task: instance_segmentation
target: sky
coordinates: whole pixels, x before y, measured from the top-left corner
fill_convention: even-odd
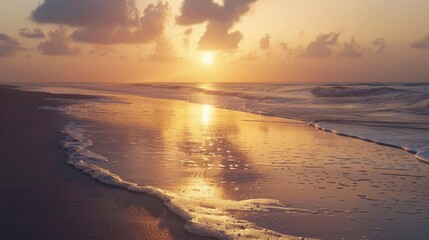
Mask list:
[[[173,0],[167,1],[127,0],[0,0],[0,82],[429,82],[429,0],[325,0],[321,1],[307,0]]]

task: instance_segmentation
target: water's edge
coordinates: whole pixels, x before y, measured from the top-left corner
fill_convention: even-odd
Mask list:
[[[336,131],[336,130],[325,128],[317,123],[315,122],[308,122],[308,125],[313,127],[319,130],[335,134],[341,136],[352,138],[368,142],[374,143],[379,145],[388,147],[392,148],[401,149],[411,154],[413,154],[416,159],[423,163],[429,164],[429,149],[424,149],[419,151],[405,147],[387,143],[384,142],[362,137],[355,135],[345,133]]]
[[[273,211],[296,212],[307,212],[316,214],[318,212],[303,209],[291,208],[277,200],[271,199],[251,199],[238,201],[230,200],[223,200],[214,202],[206,199],[193,199],[183,195],[166,191],[152,186],[138,184],[124,180],[120,176],[113,173],[108,170],[97,165],[97,162],[107,161],[109,160],[105,157],[86,149],[93,144],[91,140],[85,136],[83,130],[79,127],[79,123],[71,122],[59,131],[64,135],[64,140],[61,142],[60,146],[67,150],[68,159],[67,163],[98,181],[104,184],[134,192],[147,194],[156,197],[162,201],[166,207],[186,221],[185,230],[195,235],[214,237],[220,239],[270,239],[305,240],[310,238],[297,237],[286,235],[270,230],[259,227],[250,222],[233,218],[227,211],[260,212]]]

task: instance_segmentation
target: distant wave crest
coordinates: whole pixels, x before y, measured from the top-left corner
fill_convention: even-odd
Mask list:
[[[359,97],[370,96],[395,93],[393,94],[403,93],[407,91],[407,90],[398,89],[389,87],[369,88],[362,88],[344,87],[339,86],[335,87],[317,87],[315,88],[311,91],[314,96],[319,97]]]
[[[184,86],[180,85],[158,84],[135,84],[136,86],[149,88],[160,89],[170,90],[175,89],[186,89],[191,92],[197,93],[201,93],[209,95],[221,96],[232,97],[236,97],[241,98],[246,100],[257,101],[278,101],[282,99],[283,98],[275,97],[265,96],[261,94],[261,95],[237,91],[230,91],[213,89],[209,89],[201,87]]]

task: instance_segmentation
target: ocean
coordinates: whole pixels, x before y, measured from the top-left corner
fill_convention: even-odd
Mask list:
[[[59,110],[75,119],[61,130],[65,138],[61,144],[67,151],[68,163],[103,183],[159,197],[173,211],[188,221],[186,230],[201,235],[208,235],[226,239],[273,239],[299,236],[326,239],[356,239],[368,236],[372,239],[420,239],[429,235],[425,227],[429,219],[429,191],[428,187],[429,153],[429,84],[423,83],[228,83],[205,84],[64,83],[22,84],[21,89],[45,91],[56,93],[78,93],[98,96],[91,100],[50,99],[65,102],[61,107],[40,106],[40,110]],[[406,222],[411,226],[398,227]]]
[[[259,114],[302,120],[321,129],[386,145],[400,148],[415,154],[418,159],[424,161],[429,162],[429,83],[354,83],[348,84],[334,83],[312,84],[291,84],[273,83],[269,84],[241,83],[228,83],[226,84],[65,84],[55,85],[59,87],[74,87],[91,90],[98,90],[139,95],[149,97],[182,100],[195,103],[209,104],[217,107]]]

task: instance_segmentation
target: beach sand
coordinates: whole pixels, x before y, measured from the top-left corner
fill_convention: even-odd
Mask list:
[[[48,104],[44,98],[51,97],[67,98],[71,95],[55,95],[44,93],[18,91],[6,86],[0,86],[0,235],[0,239],[144,239],[199,239],[203,238],[188,233],[183,229],[184,221],[166,208],[161,201],[153,197],[130,192],[100,184],[70,166],[66,164],[65,150],[60,148],[59,144],[63,137],[58,131],[70,120],[67,116],[54,111],[39,110],[38,107]],[[82,98],[82,96],[73,96],[73,98]],[[50,100],[49,105],[56,105]]]

